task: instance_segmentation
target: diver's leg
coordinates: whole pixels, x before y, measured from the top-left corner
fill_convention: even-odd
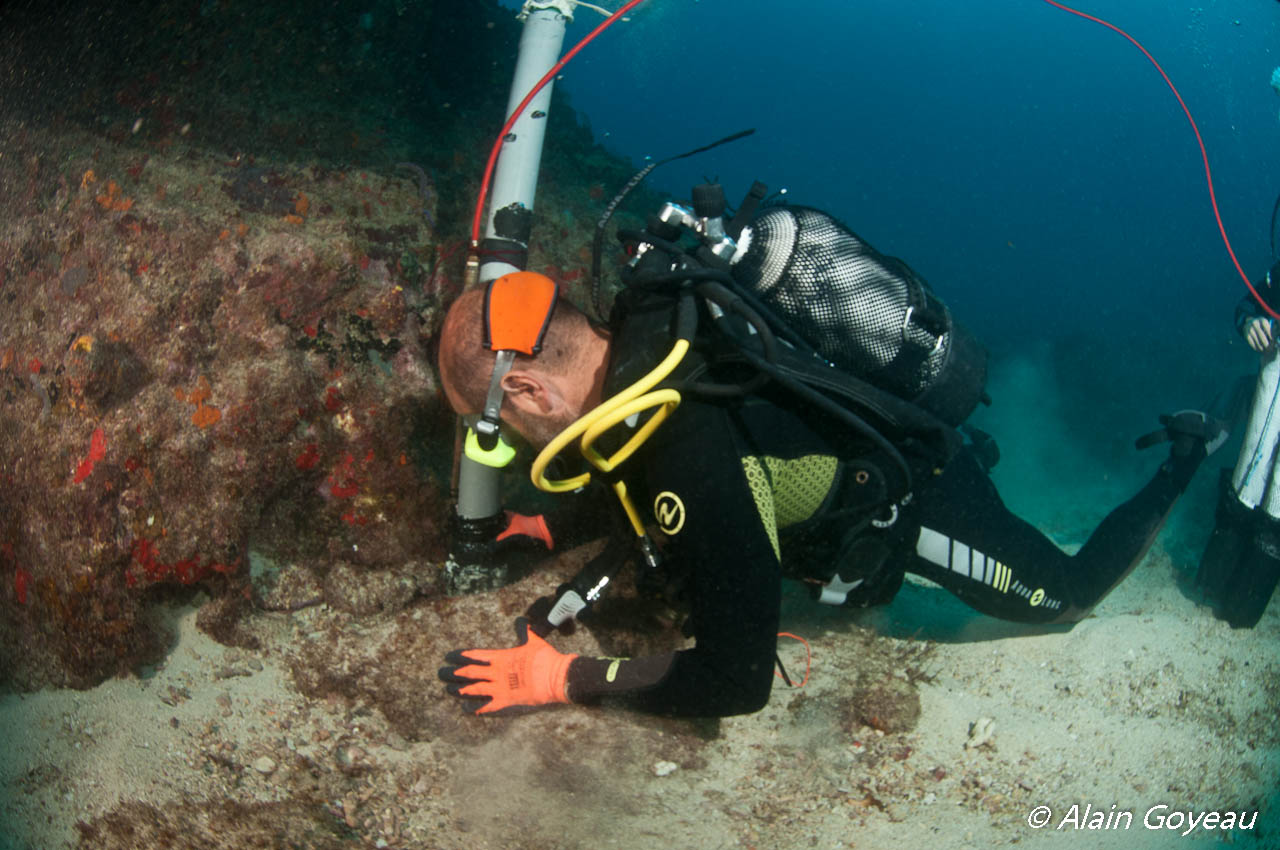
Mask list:
[[[1183,493],[1206,454],[1202,443],[1191,447],[1187,454],[1179,455],[1177,447],[1138,494],[1109,513],[1073,558],[1072,569],[1075,580],[1072,597],[1074,612],[1064,620],[1079,620],[1134,569],[1145,555],[1179,496]]]
[[[1249,545],[1254,529],[1254,511],[1241,502],[1232,483],[1232,472],[1225,468],[1220,472],[1219,487],[1219,496],[1215,512],[1215,525],[1201,557],[1196,579],[1196,585],[1208,601],[1215,603],[1230,585],[1236,570]]]
[[[1280,359],[1273,350],[1265,356],[1257,380],[1249,418],[1235,469],[1228,478],[1224,469],[1215,517],[1215,526],[1200,563],[1196,581],[1217,616],[1237,628],[1253,628],[1263,614],[1280,576],[1280,451]]]
[[[1170,456],[1138,494],[1109,513],[1076,556],[1068,556],[1034,527],[1012,514],[1002,502],[992,483],[968,452],[961,452],[920,497],[920,529],[910,570],[938,582],[978,610],[1000,618],[1026,622],[1075,622],[1082,617],[1134,568],[1144,555],[1167,515],[1205,457],[1207,437],[1214,449],[1222,441],[1216,428],[1203,429],[1203,415],[1186,413],[1168,417],[1160,438],[1174,440]]]
[[[1216,616],[1227,621],[1233,628],[1252,628],[1258,623],[1266,609],[1280,579],[1280,524],[1270,517],[1263,517],[1257,524],[1257,530],[1251,535],[1231,576],[1222,591],[1214,600],[1214,612]]]
[[[940,584],[976,610],[1001,619],[1033,623],[1052,622],[1060,617],[1069,604],[1071,558],[1039,531],[1007,509],[986,472],[967,449],[953,458],[941,475],[919,491],[911,517],[919,526],[916,536],[907,542],[910,548],[907,569]]]
[[[1267,515],[1261,506],[1251,509],[1243,503],[1224,470],[1214,529],[1202,557],[1197,577],[1197,585],[1212,608],[1215,616],[1226,621],[1234,628],[1253,628],[1262,616],[1280,578],[1280,520]]]

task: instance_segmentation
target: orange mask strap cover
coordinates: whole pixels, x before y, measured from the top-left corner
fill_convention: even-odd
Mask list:
[[[485,346],[494,351],[510,350],[529,355],[536,355],[540,350],[558,298],[558,285],[551,279],[535,272],[521,271],[502,276],[489,283],[485,296],[483,329]]]
[[[495,447],[500,429],[499,414],[504,394],[501,384],[503,378],[514,364],[516,354],[536,355],[540,350],[558,298],[558,285],[551,279],[535,272],[521,271],[502,276],[488,283],[484,301],[483,344],[498,354],[490,380],[484,410],[476,428],[481,447],[487,451]]]

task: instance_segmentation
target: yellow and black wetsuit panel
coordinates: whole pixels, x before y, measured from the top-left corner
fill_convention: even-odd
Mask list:
[[[767,455],[763,456],[748,455],[742,458],[743,470],[752,493],[762,525],[768,535],[776,557],[781,560],[778,531],[813,518],[826,501],[836,480],[838,461],[833,455],[812,454],[790,459]]]

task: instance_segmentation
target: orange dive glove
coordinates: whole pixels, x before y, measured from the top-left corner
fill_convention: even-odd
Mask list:
[[[513,536],[523,536],[541,541],[549,551],[554,548],[554,541],[543,515],[535,515],[531,516],[519,514],[511,511],[505,511],[508,524],[504,530],[496,536],[496,541],[502,541]]]
[[[515,623],[518,645],[511,649],[493,650],[473,649],[452,651],[445,659],[449,666],[439,669],[439,678],[448,683],[447,692],[468,701],[465,710],[471,711],[473,702],[478,703],[474,714],[519,713],[520,710],[551,703],[568,703],[567,678],[570,664],[578,655],[560,653],[538,635],[528,630],[529,621],[521,616]]]

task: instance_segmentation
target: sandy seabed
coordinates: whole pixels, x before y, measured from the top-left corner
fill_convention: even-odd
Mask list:
[[[310,615],[276,616],[279,643],[257,652],[224,649],[196,630],[194,608],[171,610],[177,641],[163,668],[144,679],[112,681],[88,692],[48,691],[3,699],[6,848],[58,848],[78,840],[76,827],[133,800],[163,808],[176,801],[289,799],[297,766],[281,753],[301,754],[319,764],[364,760],[369,769],[345,776],[347,795],[327,802],[327,815],[350,830],[349,844],[412,847],[883,847],[895,845],[971,848],[996,846],[1201,847],[1225,841],[1246,847],[1280,847],[1276,789],[1280,758],[1276,721],[1280,684],[1274,651],[1280,627],[1275,605],[1254,631],[1233,631],[1187,600],[1170,580],[1168,560],[1156,551],[1139,573],[1070,633],[1015,636],[1002,623],[969,619],[968,632],[931,645],[869,635],[867,624],[890,636],[966,619],[962,608],[941,591],[910,585],[890,609],[853,621],[842,612],[817,610],[798,598],[788,605],[787,629],[808,636],[813,650],[811,681],[802,691],[779,686],[764,712],[723,721],[713,739],[656,728],[629,714],[570,707],[507,720],[467,720],[483,730],[480,740],[409,742],[388,731],[384,718],[339,698],[317,704],[297,693],[283,659],[291,633],[305,631]],[[919,723],[910,733],[888,734],[847,722],[839,705],[868,642],[895,644],[907,656],[927,650]],[[1251,830],[1175,832],[1143,825],[1173,811],[1259,813]],[[186,833],[172,847],[236,846]],[[538,741],[571,741],[550,765]],[[1032,830],[1027,818],[1047,805],[1049,826]],[[796,647],[783,646],[793,671],[803,663]],[[443,700],[440,690],[428,690],[422,700]],[[1086,830],[1091,820],[1111,829]]]

